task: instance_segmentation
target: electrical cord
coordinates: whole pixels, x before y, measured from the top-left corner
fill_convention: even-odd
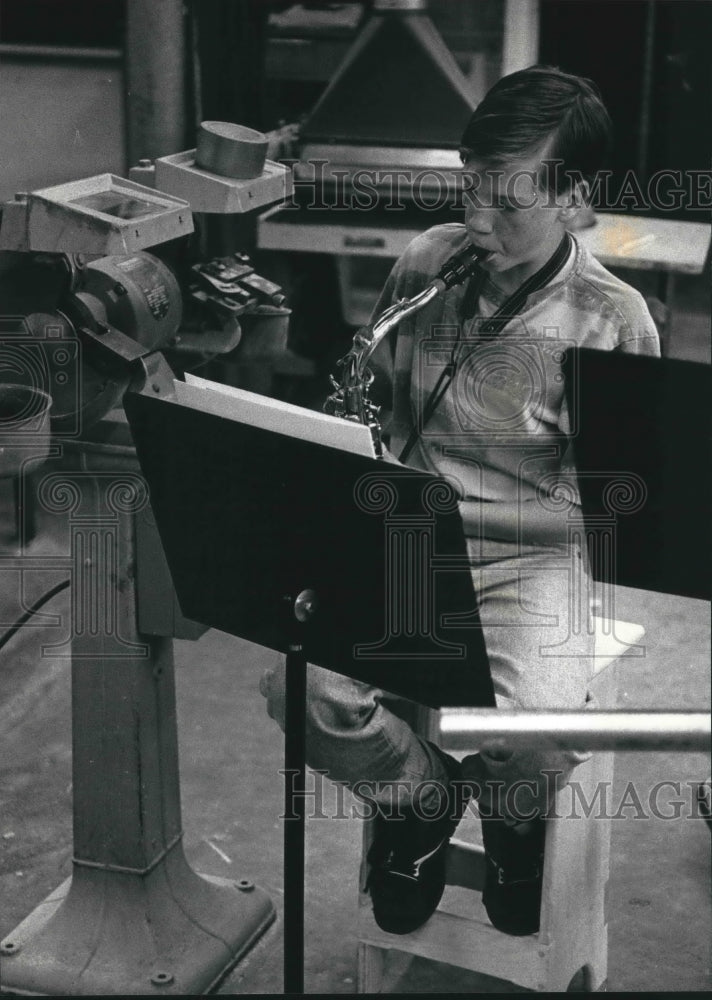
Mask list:
[[[0,638],[0,649],[2,649],[27,621],[35,614],[51,599],[57,594],[68,587],[70,583],[69,578],[58,584],[47,592],[32,605],[23,614]]]

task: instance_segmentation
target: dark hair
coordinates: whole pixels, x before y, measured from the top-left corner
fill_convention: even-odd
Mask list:
[[[551,140],[546,160],[561,161],[561,166],[554,170],[547,170],[549,187],[558,189],[569,188],[565,173],[572,172],[590,181],[604,163],[610,145],[611,121],[596,85],[590,80],[563,72],[554,67],[534,66],[505,76],[496,83],[474,111],[463,133],[460,152],[463,162],[472,157],[494,163],[522,157]]]

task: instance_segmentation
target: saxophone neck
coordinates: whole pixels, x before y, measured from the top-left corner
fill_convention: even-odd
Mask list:
[[[445,284],[439,277],[432,280],[420,293],[409,299],[403,299],[394,304],[381,314],[372,327],[370,340],[359,353],[357,361],[359,376],[363,376],[366,365],[382,340],[409,315],[420,310],[445,289]]]

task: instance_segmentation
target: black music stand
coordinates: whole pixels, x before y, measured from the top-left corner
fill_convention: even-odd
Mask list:
[[[712,431],[709,402],[712,386],[712,366],[703,363],[573,347],[567,351],[564,363],[568,407],[571,418],[575,458],[592,568],[595,578],[608,583],[707,600],[712,596],[710,561],[712,554]]]
[[[285,928],[285,993],[303,993],[303,900],[305,796],[304,728],[307,662],[330,668],[428,706],[495,706],[495,701],[470,573],[455,489],[442,478],[199,411],[149,391],[127,394],[124,403],[182,612],[189,618],[287,654],[287,714],[285,732],[285,769],[294,779],[285,788]]]

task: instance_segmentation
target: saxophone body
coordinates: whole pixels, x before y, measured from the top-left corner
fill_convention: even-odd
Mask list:
[[[376,453],[380,458],[383,453],[383,448],[379,415],[380,408],[370,398],[370,388],[374,378],[372,371],[368,367],[368,361],[382,340],[404,319],[423,308],[446,290],[462,283],[474,274],[478,262],[486,258],[490,254],[467,244],[464,248],[447,260],[437,275],[420,293],[409,299],[402,299],[391,306],[380,315],[372,325],[361,328],[354,337],[350,351],[337,363],[341,370],[339,379],[332,375],[330,380],[334,391],[324,402],[324,412],[368,426],[372,435]]]

